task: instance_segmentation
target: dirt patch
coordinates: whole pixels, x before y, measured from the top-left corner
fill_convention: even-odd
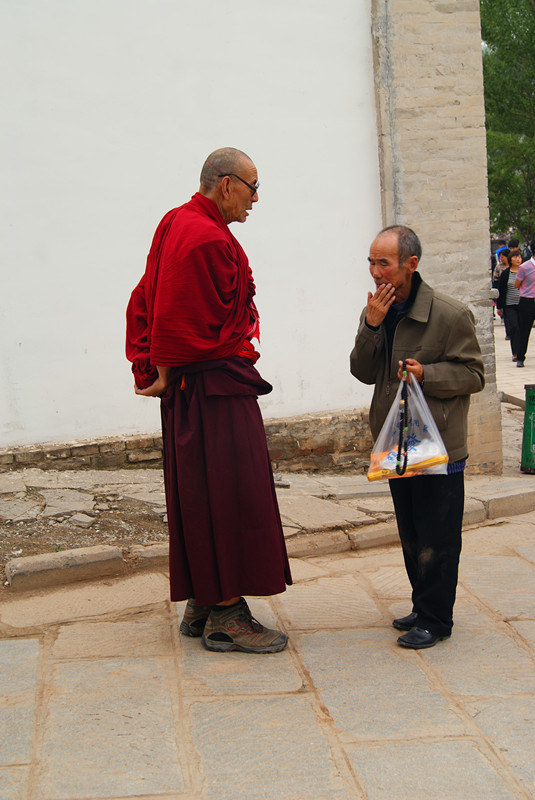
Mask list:
[[[44,519],[17,521],[0,521],[0,567],[2,578],[2,589],[5,582],[5,562],[12,558],[41,554],[97,545],[115,545],[126,551],[132,545],[144,545],[168,541],[168,532],[167,525],[163,518],[144,503],[128,499],[111,500],[97,495],[95,499],[97,508],[91,513],[92,523],[87,529],[75,525],[69,518],[55,517]]]

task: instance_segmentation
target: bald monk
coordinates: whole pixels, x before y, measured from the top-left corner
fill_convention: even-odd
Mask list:
[[[127,310],[127,357],[132,363],[136,395],[161,398],[165,485],[170,539],[170,592],[172,601],[188,600],[180,629],[184,635],[199,636],[207,650],[271,653],[285,649],[288,637],[281,631],[266,628],[253,618],[243,595],[266,596],[282,592],[292,583],[263,424],[256,397],[273,391],[254,366],[259,356],[251,342],[259,333],[258,313],[254,303],[255,286],[246,254],[227,226],[233,222],[244,222],[258,198],[258,171],[248,155],[231,147],[212,152],[202,167],[199,190],[187,203],[167,213],[156,230],[143,277],[133,292]]]

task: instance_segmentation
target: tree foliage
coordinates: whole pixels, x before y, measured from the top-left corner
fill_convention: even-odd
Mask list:
[[[535,0],[480,0],[483,46],[483,57],[491,228],[495,232],[505,232],[511,228],[524,241],[535,239]]]

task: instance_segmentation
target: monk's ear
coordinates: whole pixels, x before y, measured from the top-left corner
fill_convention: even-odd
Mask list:
[[[220,184],[220,188],[222,195],[225,199],[229,197],[230,189],[231,178],[228,176],[224,176]]]

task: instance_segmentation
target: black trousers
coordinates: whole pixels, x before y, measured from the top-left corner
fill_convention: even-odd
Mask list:
[[[510,340],[511,352],[513,356],[518,356],[519,340],[519,319],[518,304],[514,305],[506,305],[503,309],[503,315],[506,332]]]
[[[519,335],[517,356],[519,361],[524,361],[527,350],[532,327],[535,320],[535,299],[520,297],[518,308],[519,322]]]
[[[464,506],[464,471],[450,475],[422,476],[389,480],[407,573],[412,587],[413,610],[418,615],[415,625],[425,629],[436,635],[450,635],[453,624],[453,608],[455,600],[458,575],[458,566],[462,543],[461,531]]]

